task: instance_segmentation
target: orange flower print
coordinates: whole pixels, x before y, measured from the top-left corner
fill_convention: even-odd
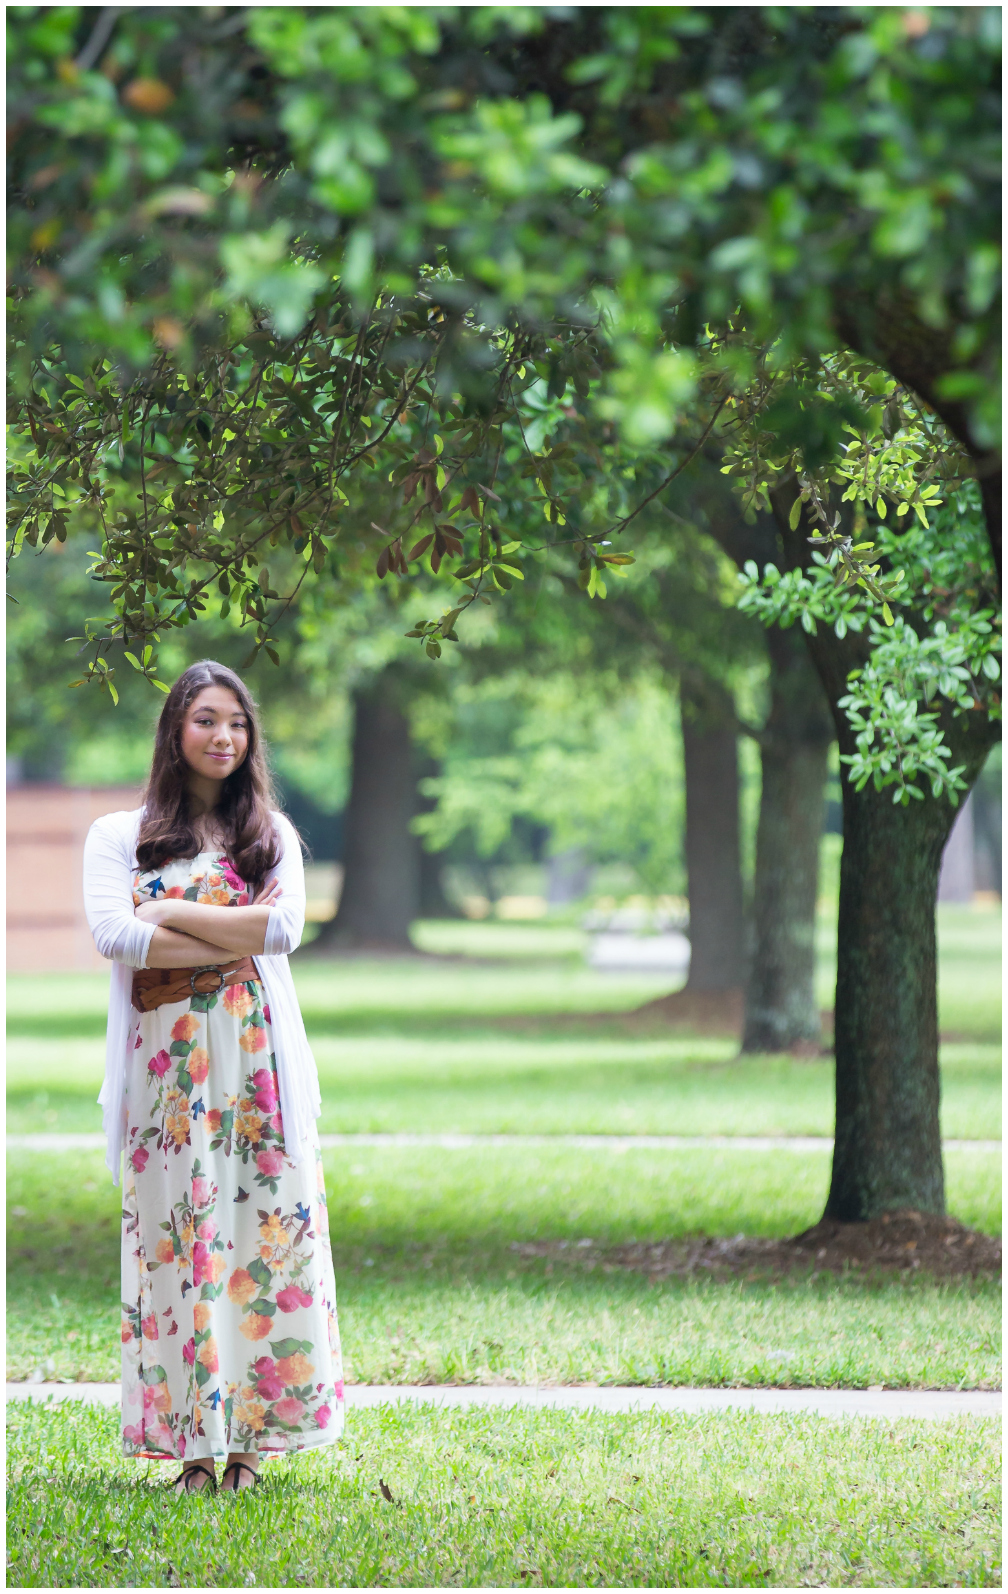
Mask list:
[[[227,1264],[224,1257],[219,1254],[213,1254],[207,1258],[203,1265],[203,1277],[214,1284],[218,1283],[224,1272]]]
[[[234,1408],[234,1417],[237,1422],[246,1426],[257,1432],[261,1431],[264,1425],[265,1415],[265,1408],[262,1403],[248,1398]]]
[[[287,1246],[290,1241],[289,1231],[285,1228],[277,1214],[270,1214],[266,1220],[260,1224],[260,1232],[264,1239],[272,1245],[279,1247]]]
[[[142,1332],[143,1338],[149,1341],[155,1341],[159,1338],[157,1318],[153,1312],[142,1319]]]
[[[266,1049],[267,1039],[265,1030],[255,1025],[247,1025],[239,1039],[239,1046],[248,1053],[256,1053]]]
[[[193,1313],[194,1327],[197,1333],[204,1331],[210,1323],[211,1317],[210,1307],[207,1303],[199,1302],[194,1305]]]
[[[197,1352],[197,1360],[210,1372],[217,1372],[219,1368],[217,1347],[215,1339],[211,1336],[202,1344]]]
[[[222,1000],[225,1011],[231,1015],[243,1019],[254,1010],[257,1003],[245,984],[236,984],[227,987],[224,992]]]
[[[315,1370],[314,1366],[303,1353],[298,1352],[290,1356],[279,1358],[276,1363],[277,1373],[285,1385],[291,1386],[302,1385],[308,1382]]]
[[[155,1250],[155,1254],[158,1262],[163,1263],[171,1263],[174,1259],[174,1247],[171,1238],[164,1237],[158,1241]]]
[[[209,1069],[209,1059],[207,1051],[201,1047],[194,1047],[190,1053],[186,1065],[188,1073],[195,1084],[201,1084],[206,1080]]]
[[[233,1273],[228,1283],[227,1292],[230,1300],[240,1305],[244,1305],[253,1299],[257,1292],[257,1286],[248,1271],[243,1268],[238,1268]]]
[[[165,896],[170,899],[177,900],[184,898],[184,887],[176,885],[166,889]]]
[[[263,1119],[257,1114],[252,1111],[252,1102],[243,1099],[236,1110],[235,1131],[238,1137],[246,1139],[253,1144],[257,1144],[261,1138]]]
[[[180,1147],[187,1142],[190,1131],[189,1101],[183,1092],[173,1089],[166,1092],[165,1103],[165,1125],[167,1137],[174,1141],[176,1147]]]
[[[128,1319],[124,1316],[121,1321],[121,1340],[124,1344],[129,1342],[132,1338],[132,1328]]]
[[[198,1031],[200,1026],[199,1018],[194,1014],[190,1012],[179,1017],[174,1024],[171,1032],[173,1040],[189,1042]]]
[[[163,1414],[172,1410],[172,1403],[170,1391],[166,1382],[161,1382],[152,1388],[150,1404],[155,1411]]]
[[[251,1341],[259,1341],[267,1337],[273,1331],[272,1318],[252,1311],[244,1319],[240,1325],[240,1332]]]

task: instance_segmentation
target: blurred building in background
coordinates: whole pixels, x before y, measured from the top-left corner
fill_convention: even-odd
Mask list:
[[[84,842],[93,820],[107,813],[136,808],[140,791],[136,787],[74,788],[53,784],[7,784],[7,969],[12,972],[35,972],[97,970],[106,966],[94,948],[84,911],[82,876]]]

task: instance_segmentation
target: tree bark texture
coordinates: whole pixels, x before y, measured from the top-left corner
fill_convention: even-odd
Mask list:
[[[865,1221],[901,1207],[942,1214],[945,1208],[940,1132],[935,909],[941,854],[958,809],[929,795],[904,807],[893,803],[891,790],[856,792],[845,774],[842,781],[844,840],[841,863],[835,1029],[836,1061],[836,1129],[831,1184],[825,1215],[843,1221]],[[836,638],[832,628],[821,626],[807,643],[832,709],[841,755],[855,751],[854,735],[838,701],[845,693],[849,672],[865,660],[868,645],[863,637]],[[986,714],[953,715],[944,709],[940,718],[955,765],[964,765],[964,779],[972,785],[998,732]],[[774,506],[789,567],[807,562],[807,527],[790,532],[787,522],[794,488],[774,494]]]
[[[814,933],[820,845],[828,751],[835,734],[830,709],[800,629],[771,629],[765,634],[770,666],[771,709],[761,737],[762,785],[751,918],[752,956],[746,988],[742,1051],[772,1052],[819,1043],[820,1023],[814,983]],[[741,570],[748,559],[762,566],[782,559],[775,516],[763,512],[746,522],[734,493],[721,474],[719,455],[699,461],[692,474],[693,503],[703,510],[709,532]]]
[[[416,771],[408,721],[398,701],[395,677],[387,669],[374,683],[355,692],[351,790],[345,818],[344,883],[337,915],[322,931],[314,944],[319,950],[350,946],[410,948],[409,927],[419,912],[420,875],[418,838],[409,829],[417,804]]]
[[[821,1023],[815,993],[815,921],[828,749],[835,735],[829,707],[800,629],[773,629],[767,635],[770,663],[771,708],[761,741],[762,787],[757,836],[752,918],[753,946],[746,996],[742,1052],[778,1052],[798,1046],[818,1045]]]
[[[447,856],[446,852],[432,852],[427,850],[420,839],[416,838],[418,851],[419,891],[418,906],[419,916],[426,918],[447,918],[456,916],[444,893],[442,875]],[[439,776],[442,770],[441,762],[429,756],[419,762],[418,781]],[[431,812],[437,805],[437,800],[418,792],[415,810],[417,814]]]
[[[691,956],[687,991],[726,991],[744,984],[744,924],[739,832],[739,785],[735,709],[725,689],[709,682],[697,683],[684,676],[681,691],[686,807],[685,849],[689,899]]]

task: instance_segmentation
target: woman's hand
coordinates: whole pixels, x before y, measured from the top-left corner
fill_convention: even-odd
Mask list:
[[[144,922],[158,925],[162,925],[169,909],[168,898],[161,901],[145,900],[135,906],[134,912],[135,916]]]
[[[275,878],[274,880],[265,883],[260,893],[254,900],[254,906],[259,907],[271,907],[277,902],[282,894],[282,889]]]

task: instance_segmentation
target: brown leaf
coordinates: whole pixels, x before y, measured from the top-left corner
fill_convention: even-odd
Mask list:
[[[379,579],[383,579],[389,570],[390,550],[387,546],[382,551],[376,563],[376,573]]]
[[[394,1497],[389,1487],[380,1476],[379,1481],[380,1490],[383,1497],[388,1501],[394,1503]]]
[[[479,485],[481,491],[484,495],[486,497],[497,503],[501,502],[500,497],[494,492],[481,483]]]
[[[409,552],[407,556],[407,561],[412,561],[422,556],[433,540],[433,534],[427,534],[418,541]]]
[[[470,485],[465,488],[462,496],[459,508],[461,513],[469,509],[474,515],[479,516],[479,500],[476,488]]]
[[[420,472],[413,472],[403,481],[404,502],[409,502],[415,494],[420,478]]]
[[[443,552],[436,547],[431,556],[430,564],[433,573],[437,574],[440,568],[443,556]]]

